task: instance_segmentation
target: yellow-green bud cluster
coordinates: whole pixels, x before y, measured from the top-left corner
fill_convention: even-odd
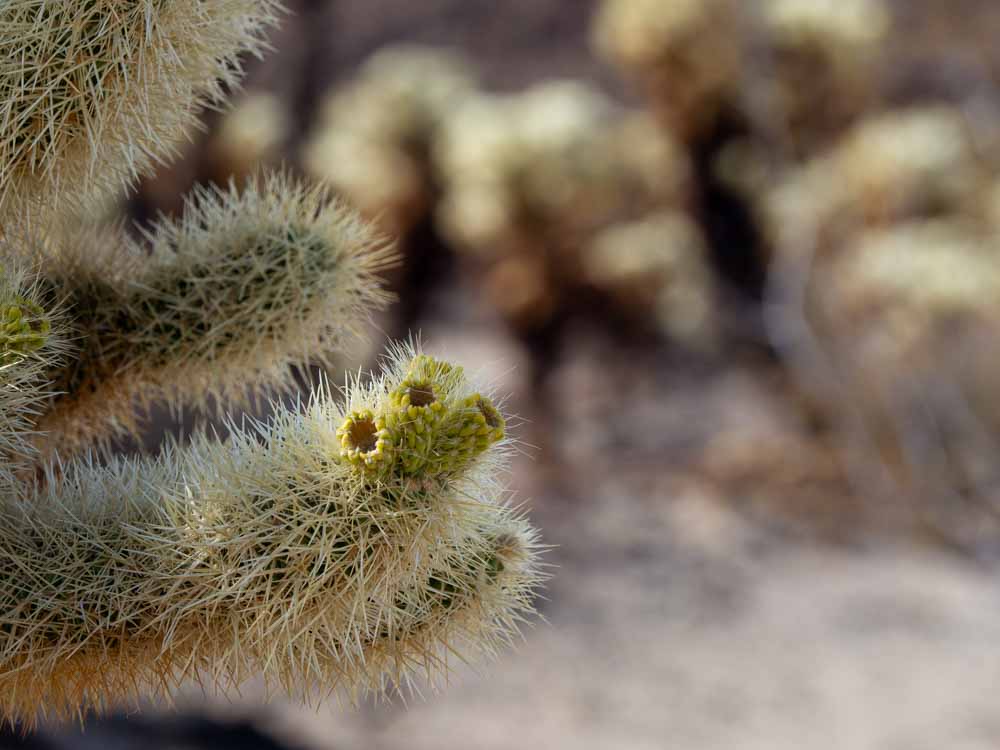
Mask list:
[[[29,354],[38,351],[46,342],[50,329],[50,323],[40,306],[22,297],[17,297],[12,303],[0,306],[0,366],[11,364]]]
[[[464,465],[505,436],[505,420],[492,402],[476,392],[461,400],[451,409],[436,435],[428,467],[434,473],[449,473]]]
[[[407,372],[407,379],[424,380],[436,383],[440,386],[452,389],[457,386],[464,376],[463,368],[425,354],[419,354],[413,358]]]
[[[426,465],[433,449],[435,439],[445,416],[445,404],[442,400],[441,383],[422,377],[422,373],[417,372],[406,377],[399,387],[390,394],[390,403],[385,420],[399,455],[398,464],[403,474],[416,474]]]
[[[374,472],[378,472],[389,467],[391,458],[388,432],[385,427],[385,422],[369,409],[351,412],[337,432],[341,445],[340,456],[355,466]]]
[[[356,411],[350,414],[338,431],[341,442],[341,457],[355,465],[377,473],[392,471],[400,475],[437,475],[456,472],[505,436],[505,420],[491,401],[479,393],[463,393],[465,378],[463,369],[422,354],[414,357],[399,384],[390,390],[381,408]]]

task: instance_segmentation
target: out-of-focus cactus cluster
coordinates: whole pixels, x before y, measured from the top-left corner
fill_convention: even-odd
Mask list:
[[[356,79],[326,98],[321,105],[317,129],[303,153],[304,165],[310,173],[331,183],[345,194],[365,214],[396,234],[410,230],[430,208],[438,180],[430,154],[438,132],[451,112],[474,91],[475,82],[463,60],[452,53],[411,46],[390,47],[375,54],[362,69]]]
[[[700,345],[714,339],[714,284],[707,268],[706,243],[692,213],[692,167],[682,145],[645,113],[623,108],[592,86],[576,81],[551,81],[517,93],[487,93],[476,85],[468,63],[451,53],[403,46],[378,52],[350,85],[331,93],[303,157],[308,170],[336,186],[365,213],[397,231],[429,219],[495,308],[518,329],[529,331],[546,325],[576,292],[596,290],[639,325]],[[348,155],[363,155],[351,164]],[[658,238],[657,227],[669,230]]]
[[[263,165],[271,165],[278,159],[281,148],[290,135],[292,124],[287,103],[277,94],[262,90],[252,90],[241,94],[225,114],[208,144],[208,159],[213,168],[215,180],[223,184],[231,178],[243,182]]]
[[[846,412],[838,412],[840,400],[851,401],[853,431],[866,435],[874,454],[924,504],[930,522],[968,540],[994,527],[988,505],[967,502],[995,494],[997,477],[992,462],[994,436],[1000,435],[1000,415],[995,406],[998,369],[987,353],[1000,330],[1000,248],[994,202],[997,164],[996,123],[972,121],[956,108],[926,105],[887,111],[860,121],[829,149],[798,167],[784,171],[769,189],[758,192],[755,200],[775,257],[778,293],[797,285],[811,341],[792,342],[793,347],[813,351],[811,368],[830,368],[838,384],[820,395],[817,405],[826,418],[841,423]],[[954,519],[939,517],[944,508],[962,520],[963,528],[953,529]]]
[[[771,335],[822,419],[846,446],[847,461],[864,492],[874,497],[908,497],[923,519],[964,543],[986,526],[997,485],[992,457],[1000,426],[995,406],[997,368],[985,353],[1000,330],[1000,256],[997,245],[996,174],[1000,159],[996,102],[988,103],[981,95],[985,81],[954,79],[950,91],[939,82],[920,84],[921,69],[897,70],[907,62],[908,37],[923,38],[914,14],[903,21],[907,7],[884,0],[776,0],[661,3],[638,0],[604,0],[594,26],[597,49],[643,87],[665,127],[700,153],[715,180],[748,210],[756,235],[756,254],[769,275],[766,298]],[[977,513],[964,513],[971,497],[980,500]]]
[[[748,3],[737,0],[685,0],[663,4],[655,0],[604,0],[594,25],[594,44],[603,57],[615,63],[642,86],[666,126],[688,143],[711,138],[721,119],[760,121],[768,132],[786,139],[785,147],[798,152],[815,147],[864,110],[878,93],[881,53],[890,28],[887,4],[882,0],[757,0]]]
[[[688,346],[710,348],[733,333],[730,291],[745,284],[751,300],[763,298],[762,330],[800,380],[809,419],[832,434],[868,436],[853,449],[864,463],[879,463],[893,491],[958,486],[982,490],[989,480],[987,437],[996,433],[987,342],[1000,325],[997,308],[998,108],[968,71],[920,84],[944,50],[927,44],[918,66],[912,51],[926,17],[890,0],[604,0],[596,5],[591,34],[595,53],[620,71],[623,82],[636,85],[648,109],[623,106],[588,83],[564,80],[539,83],[519,92],[485,93],[466,63],[452,53],[403,47],[379,52],[348,85],[333,90],[303,153],[308,169],[326,178],[368,214],[401,231],[428,222],[487,300],[521,332],[542,329],[575,304],[607,312]],[[927,460],[908,433],[933,431],[956,467]],[[370,154],[370,166],[354,171],[344,154]],[[349,136],[335,125],[361,111]],[[980,436],[951,450],[955,432]]]

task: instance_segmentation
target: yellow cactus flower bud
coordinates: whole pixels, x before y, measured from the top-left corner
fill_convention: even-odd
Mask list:
[[[427,464],[446,412],[446,400],[464,376],[463,369],[421,353],[413,359],[402,382],[390,395],[389,406],[386,418],[394,439],[400,450],[400,470],[405,474],[416,474]]]

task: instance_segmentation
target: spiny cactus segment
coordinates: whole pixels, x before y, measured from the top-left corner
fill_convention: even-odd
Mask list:
[[[391,392],[384,411],[377,413],[367,409],[355,412],[347,417],[338,432],[341,442],[341,457],[376,474],[395,472],[401,475],[446,474],[457,471],[505,436],[505,420],[490,399],[476,392],[464,395],[460,392],[464,379],[463,369],[421,354],[414,359],[400,385]]]
[[[264,46],[263,31],[275,23],[280,6],[276,0],[35,0],[7,0],[0,5],[0,218],[19,218],[25,210],[63,210],[70,201],[92,206],[174,153],[196,123],[199,109],[222,102],[223,93],[238,84],[241,53],[258,54]]]
[[[46,480],[2,498],[5,523],[0,527],[0,716],[32,722],[40,709],[56,716],[106,708],[139,695],[160,694],[187,677],[229,687],[261,671],[267,681],[299,695],[316,687],[355,695],[405,683],[417,672],[435,682],[447,670],[447,653],[490,653],[510,639],[531,607],[532,590],[540,580],[535,532],[507,505],[497,484],[494,463],[451,462],[447,475],[384,473],[373,482],[368,465],[342,455],[337,425],[356,424],[322,389],[302,414],[280,409],[273,423],[235,430],[228,444],[200,437],[157,458],[113,461],[108,468],[77,460]],[[369,385],[347,385],[346,402],[368,402],[373,413],[386,413],[412,372],[426,372],[432,360],[410,350],[399,350],[387,373]],[[460,368],[449,368],[449,385],[456,394],[473,393]],[[407,368],[399,356],[408,351],[415,367]]]
[[[274,403],[272,422],[230,423],[227,442],[201,432],[184,448],[172,442],[157,456],[115,458],[109,449],[113,437],[142,434],[141,423],[153,404],[223,409],[291,385],[294,367],[325,361],[389,299],[379,274],[395,257],[389,246],[323,188],[300,183],[284,173],[254,176],[244,186],[196,189],[180,220],[161,218],[137,238],[122,226],[96,227],[100,202],[176,151],[203,106],[216,104],[238,82],[241,55],[259,52],[281,6],[276,0],[9,0],[0,7],[0,513],[0,722],[30,726],[41,717],[81,717],[150,696],[167,698],[187,679],[224,692],[255,675],[295,696],[340,691],[354,698],[425,677],[434,685],[447,673],[450,658],[492,653],[515,636],[541,579],[536,533],[508,503],[503,485],[505,420],[493,402],[456,367],[404,345],[393,350],[381,377],[347,382],[342,406],[322,386],[301,412]]]
[[[76,335],[77,357],[52,376],[63,395],[53,400],[39,427],[49,432],[49,446],[66,454],[127,433],[140,434],[141,419],[153,402],[162,401],[175,408],[188,403],[203,409],[241,403],[266,388],[280,389],[290,384],[293,366],[325,359],[359,333],[369,315],[388,301],[378,275],[393,259],[391,247],[322,188],[300,183],[283,172],[259,176],[238,191],[234,188],[196,190],[180,220],[162,219],[145,238],[152,246],[152,254],[123,231],[93,231],[55,240],[42,254],[42,274],[51,287],[65,297],[65,308]]]

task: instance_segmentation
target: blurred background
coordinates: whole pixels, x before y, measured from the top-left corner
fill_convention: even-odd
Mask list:
[[[226,112],[211,112],[185,155],[108,212],[144,221],[179,210],[192,184],[243,179],[262,164],[279,164],[324,181],[397,241],[402,260],[390,279],[399,301],[372,325],[371,344],[345,356],[344,367],[371,367],[385,340],[420,332],[429,349],[461,360],[508,392],[522,447],[510,482],[549,544],[554,573],[523,644],[496,664],[462,666],[442,696],[393,696],[379,704],[294,706],[249,684],[241,697],[182,695],[176,707],[149,705],[137,714],[0,736],[0,747],[297,750],[513,748],[803,748],[968,749],[1000,746],[1000,374],[1000,6],[990,0],[471,0],[288,0],[291,12]]]

